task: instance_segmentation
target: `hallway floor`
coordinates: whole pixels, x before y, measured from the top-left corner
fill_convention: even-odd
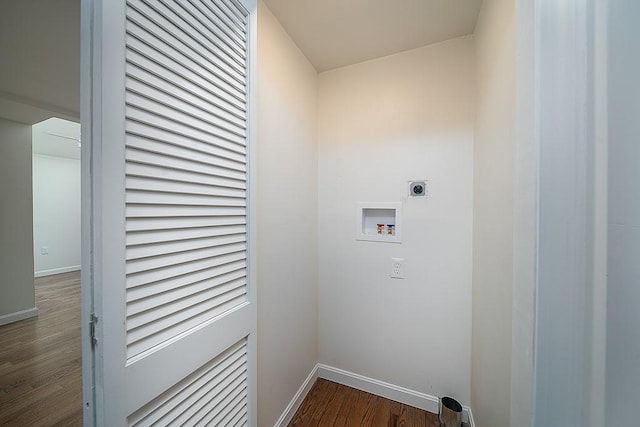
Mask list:
[[[80,272],[72,272],[35,279],[36,305],[40,314],[36,317],[6,325],[0,326],[0,426],[50,426],[55,425],[82,426],[80,312]]]

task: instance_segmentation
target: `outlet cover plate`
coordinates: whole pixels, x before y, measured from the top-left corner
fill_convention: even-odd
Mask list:
[[[399,279],[404,279],[404,259],[400,258],[392,258],[391,271],[390,277],[392,278]]]

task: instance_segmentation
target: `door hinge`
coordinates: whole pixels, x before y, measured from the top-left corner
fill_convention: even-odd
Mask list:
[[[97,341],[96,332],[96,325],[98,322],[98,316],[91,314],[90,317],[90,334],[92,346],[98,345],[97,344],[98,340]]]

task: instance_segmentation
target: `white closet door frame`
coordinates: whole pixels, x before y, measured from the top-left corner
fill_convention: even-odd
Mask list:
[[[202,342],[202,336],[196,331],[188,337],[190,351],[182,354],[177,346],[169,350],[173,364],[166,366],[167,357],[157,358],[151,353],[148,365],[141,369],[127,367],[125,336],[125,306],[116,302],[125,300],[125,288],[113,284],[122,284],[125,276],[125,146],[123,142],[125,123],[124,59],[125,55],[125,2],[109,0],[82,0],[81,52],[82,192],[82,324],[84,425],[123,426],[134,408],[139,408],[140,402],[132,402],[126,387],[138,386],[142,380],[151,390],[148,396],[141,396],[142,401],[155,393],[168,388],[167,378],[184,378],[194,370],[185,364],[200,364],[207,358],[201,353],[221,352],[237,338],[221,332],[230,331],[240,323],[247,332],[248,425],[257,426],[256,383],[256,247],[254,239],[256,227],[255,167],[256,57],[257,13],[255,0],[238,0],[250,12],[247,18],[247,129],[246,144],[247,148],[246,205],[247,266],[246,289],[249,315],[228,314],[218,321],[221,325],[215,342]],[[224,0],[229,5],[237,0]],[[96,315],[97,322],[91,323]]]

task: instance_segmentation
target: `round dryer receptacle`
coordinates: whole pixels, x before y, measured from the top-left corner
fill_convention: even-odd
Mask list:
[[[427,194],[427,190],[426,181],[410,181],[409,184],[409,195],[412,197],[426,197]]]

